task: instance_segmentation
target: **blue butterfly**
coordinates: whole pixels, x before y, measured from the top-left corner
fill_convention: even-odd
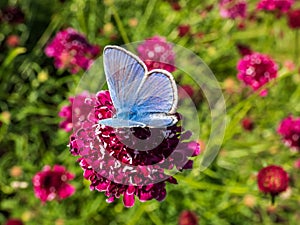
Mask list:
[[[172,74],[167,71],[160,69],[155,69],[148,72],[146,65],[137,56],[123,48],[116,46],[106,46],[103,51],[104,69],[111,98],[116,111],[116,113],[113,118],[99,120],[98,123],[107,126],[116,128],[127,127],[165,127],[173,125],[178,122],[177,118],[174,114],[176,110],[178,99],[177,87]]]

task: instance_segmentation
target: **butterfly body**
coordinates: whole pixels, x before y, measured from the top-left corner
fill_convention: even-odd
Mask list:
[[[104,50],[104,68],[112,101],[116,109],[116,113],[112,118],[99,120],[99,124],[101,124],[117,128],[122,127],[164,127],[174,125],[177,121],[177,117],[173,115],[176,111],[177,103],[177,88],[173,77],[168,71],[157,69],[148,72],[145,64],[136,56],[130,52],[118,46],[106,46]]]

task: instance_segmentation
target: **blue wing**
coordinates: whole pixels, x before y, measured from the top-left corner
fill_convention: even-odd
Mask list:
[[[130,111],[133,105],[136,98],[136,92],[147,72],[147,69],[145,65],[138,57],[126,50],[120,47],[116,46],[106,46],[103,53],[104,59],[104,70],[106,75],[108,86],[113,103],[117,111],[117,114],[123,111]]]
[[[156,69],[149,72],[145,77],[140,87],[139,88],[133,110],[138,112],[145,113],[163,113],[170,114],[175,113],[177,105],[178,99],[177,89],[176,84],[172,75],[168,71]]]
[[[112,101],[117,111],[115,118],[100,120],[99,123],[108,126],[117,128],[120,127],[139,127],[137,126],[162,127],[171,126],[177,122],[176,116],[168,114],[175,113],[177,105],[178,97],[176,84],[172,75],[167,71],[158,69],[153,70],[148,73],[145,65],[138,57],[126,50],[117,46],[107,46],[104,50],[104,68]]]

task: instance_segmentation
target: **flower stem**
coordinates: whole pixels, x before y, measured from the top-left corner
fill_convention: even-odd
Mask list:
[[[130,42],[123,25],[118,13],[114,5],[111,6],[111,7],[114,19],[115,19],[117,26],[120,32],[122,38],[125,44],[129,44]]]
[[[298,62],[299,60],[299,32],[298,28],[295,32],[295,62],[298,66],[299,62]]]
[[[271,205],[273,206],[275,203],[275,195],[271,194]]]

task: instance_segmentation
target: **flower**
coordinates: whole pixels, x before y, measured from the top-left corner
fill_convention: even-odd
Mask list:
[[[178,224],[181,225],[198,225],[198,219],[197,215],[193,212],[188,210],[185,210],[181,212],[178,220]]]
[[[253,53],[253,52],[249,46],[242,44],[237,44],[236,46],[240,55],[243,56],[245,56]]]
[[[300,9],[296,9],[294,10],[290,10],[287,15],[288,20],[288,24],[291,29],[300,29]]]
[[[239,17],[242,18],[246,18],[247,4],[245,0],[220,0],[219,3],[220,13],[221,17],[226,18],[235,19]]]
[[[43,168],[43,170],[37,173],[33,178],[33,184],[34,188],[35,196],[41,200],[42,202],[51,201],[55,199],[64,199],[69,197],[74,194],[75,188],[71,185],[67,183],[70,180],[74,179],[74,175],[70,173],[62,166],[58,165],[54,165],[52,170],[48,165]]]
[[[69,100],[70,104],[68,105],[63,106],[58,114],[58,116],[65,119],[64,121],[60,122],[59,127],[67,132],[70,132],[73,128],[72,114],[72,110],[77,112],[80,113],[80,109],[81,107],[80,105],[76,105],[76,108],[73,103],[75,98],[80,99],[83,103],[85,98],[86,100],[86,93],[82,93],[74,97],[74,96],[69,98]]]
[[[260,0],[257,4],[257,9],[261,10],[272,11],[278,11],[282,13],[284,13],[288,11],[290,9],[294,2],[294,0]]]
[[[237,75],[238,79],[243,81],[245,85],[251,86],[251,88],[255,91],[267,83],[271,80],[277,77],[277,73],[278,67],[276,63],[268,56],[260,53],[254,53],[245,56],[241,59],[239,61],[237,65],[238,73]],[[265,96],[267,93],[267,89],[263,89],[260,94],[261,96]]]
[[[166,197],[166,182],[176,184],[177,182],[175,178],[165,173],[165,169],[170,171],[174,170],[179,171],[192,168],[194,162],[188,158],[200,154],[200,147],[198,143],[194,141],[187,141],[191,136],[191,132],[185,131],[180,126],[174,125],[163,130],[160,128],[143,128],[139,127],[128,129],[123,128],[116,129],[106,126],[98,124],[99,119],[111,118],[115,110],[108,91],[100,91],[94,96],[90,96],[82,102],[82,99],[75,99],[74,104],[81,105],[83,113],[74,115],[74,121],[78,125],[71,136],[69,146],[72,154],[80,157],[78,161],[84,172],[83,177],[91,182],[90,186],[91,190],[95,190],[106,193],[108,203],[114,202],[113,201],[123,195],[123,202],[126,207],[133,207],[135,200],[135,196],[141,201],[147,201],[153,199],[161,201]],[[177,114],[178,119],[181,120],[179,114]]]
[[[297,159],[294,163],[294,168],[299,169],[300,169],[300,159]]]
[[[186,35],[190,32],[190,25],[179,25],[177,29],[178,31],[178,36],[181,37],[185,36]]]
[[[284,191],[288,188],[289,178],[288,174],[287,173],[282,167],[274,165],[270,165],[260,170],[257,177],[257,181],[259,190],[265,193],[269,193],[272,195],[270,196],[275,196]]]
[[[288,146],[297,150],[300,150],[300,117],[296,118],[291,117],[293,116],[288,116],[288,117],[283,119],[280,124],[277,130],[278,133],[282,136],[284,143]]]
[[[254,128],[254,123],[252,119],[248,117],[244,118],[241,122],[242,123],[242,127],[247,131],[252,131]]]
[[[23,224],[22,220],[13,218],[9,219],[8,219],[4,225],[23,225]]]
[[[13,6],[7,6],[7,7],[1,10],[0,13],[0,22],[3,21],[4,21],[11,24],[17,24],[24,23],[25,19],[25,16],[21,8]]]
[[[64,121],[60,122],[59,127],[63,129],[67,132],[71,131],[73,127],[72,120],[72,106],[74,98],[72,97],[70,97],[69,100],[70,104],[62,107],[59,113],[58,112],[58,116],[65,119]]]
[[[69,69],[72,74],[77,73],[81,68],[85,70],[89,69],[94,60],[93,59],[98,55],[100,50],[98,46],[89,44],[85,37],[72,28],[68,28],[64,30],[59,32],[58,32],[52,41],[46,46],[45,50],[45,54],[49,57],[53,57],[55,66],[57,68]]]
[[[9,35],[6,40],[6,45],[12,48],[17,47],[19,45],[20,41],[20,39],[18,35]]]
[[[141,44],[139,45],[137,49],[139,56],[144,62],[149,70],[156,69],[163,69],[168,71],[171,72],[175,71],[176,68],[174,67],[175,61],[175,54],[173,51],[172,45],[168,43],[164,37],[156,36],[155,35],[154,37],[147,39]]]

